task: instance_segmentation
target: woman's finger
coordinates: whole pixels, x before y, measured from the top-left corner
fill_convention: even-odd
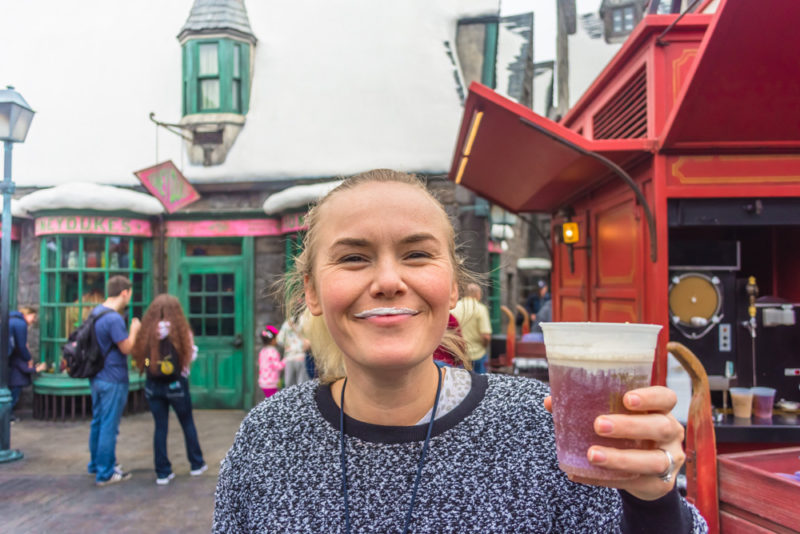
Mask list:
[[[620,449],[598,446],[592,446],[587,453],[587,457],[593,465],[627,473],[633,473],[641,475],[659,477],[665,473],[670,466],[669,458],[663,450],[669,450],[673,460],[671,474],[678,470],[685,460],[685,455],[680,444],[673,444],[660,448],[646,450],[630,449]]]
[[[597,417],[594,422],[594,430],[600,436],[612,438],[624,438],[640,440],[651,440],[657,443],[664,444],[674,442],[682,443],[684,436],[684,427],[670,414],[652,413],[650,414],[608,414]]]
[[[674,407],[677,402],[677,396],[671,389],[661,386],[651,386],[651,387],[635,389],[628,392],[623,396],[623,402],[626,408],[632,411],[643,412],[670,412]]]
[[[545,408],[547,411],[552,413],[552,397],[550,396],[546,396],[543,403]]]

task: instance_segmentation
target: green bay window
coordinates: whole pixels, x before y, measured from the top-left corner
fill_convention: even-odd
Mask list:
[[[249,103],[249,66],[250,44],[231,39],[222,38],[211,40],[192,40],[185,43],[183,49],[183,107],[184,115],[202,113],[227,113],[246,114]]]
[[[130,279],[133,285],[132,299],[125,314],[128,321],[135,316],[141,318],[151,298],[151,244],[149,239],[108,235],[48,235],[41,238],[40,345],[43,360],[56,370],[60,368],[61,348],[68,336],[88,315],[95,307],[106,299],[106,283],[113,275],[123,275]]]
[[[500,278],[501,268],[501,254],[497,253],[489,253],[490,271],[488,293],[488,305],[492,330],[495,333],[502,333],[501,297],[501,282]]]

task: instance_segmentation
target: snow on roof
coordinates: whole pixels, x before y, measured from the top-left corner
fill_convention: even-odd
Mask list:
[[[156,198],[147,194],[117,187],[86,182],[74,182],[33,192],[19,199],[19,204],[24,211],[31,212],[46,210],[69,209],[86,209],[104,211],[113,211],[124,210],[147,215],[156,215],[164,212],[164,208]]]
[[[160,122],[178,123],[182,108],[182,51],[176,36],[189,17],[193,0],[139,0],[132,2],[38,0],[5,0],[0,21],[0,50],[25,51],[0,54],[0,86],[11,82],[37,112],[25,143],[15,150],[15,180],[20,186],[47,185],[83,181],[122,185],[137,184],[132,172],[171,159],[191,182],[228,182],[320,178],[354,174],[368,168],[386,168],[425,173],[443,173],[448,170],[463,110],[446,41],[452,48],[459,18],[498,13],[498,0],[431,0],[420,2],[357,0],[322,2],[315,0],[251,1],[246,4],[250,26],[258,41],[251,59],[253,65],[249,110],[245,124],[222,165],[211,167],[190,165],[179,137],[155,126],[148,118],[151,111]]]
[[[254,37],[243,0],[195,0],[189,16],[177,38],[181,39],[186,33],[198,32],[202,33],[217,30],[233,30],[245,36]]]
[[[304,208],[320,199],[340,184],[343,180],[335,180],[337,181],[326,182],[308,185],[294,186],[274,194],[268,197],[263,204],[263,209],[265,213],[270,215],[278,213],[294,208]]]
[[[25,218],[29,218],[30,216],[26,210],[22,206],[19,200],[15,199],[11,199],[11,211],[12,217]]]

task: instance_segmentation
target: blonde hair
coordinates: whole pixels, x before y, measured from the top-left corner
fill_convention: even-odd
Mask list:
[[[321,381],[325,383],[334,381],[346,375],[344,355],[331,336],[322,316],[314,316],[306,309],[304,301],[304,276],[313,280],[313,266],[318,247],[318,229],[322,223],[320,209],[330,198],[368,183],[399,183],[415,188],[431,200],[439,211],[445,224],[449,255],[459,289],[470,283],[474,283],[479,279],[465,267],[463,259],[457,252],[455,242],[455,231],[443,206],[428,190],[425,184],[414,175],[386,169],[377,169],[355,175],[346,179],[311,208],[305,218],[307,228],[301,253],[295,258],[294,267],[286,276],[283,284],[287,297],[288,314],[292,317],[303,317],[304,333],[310,343],[316,366]],[[470,361],[466,354],[466,344],[462,337],[455,331],[447,329],[440,344],[459,361],[469,368]]]

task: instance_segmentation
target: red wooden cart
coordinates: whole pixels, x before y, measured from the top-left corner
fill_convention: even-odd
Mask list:
[[[732,365],[741,385],[767,380],[766,369],[781,366],[762,350],[756,372],[756,340],[742,324],[755,314],[755,288],[747,295],[744,280],[754,275],[763,294],[779,296],[786,302],[800,302],[800,200],[800,82],[796,46],[790,45],[800,17],[800,2],[793,0],[722,0],[715,14],[647,15],[586,93],[558,124],[478,84],[471,84],[449,178],[512,212],[545,212],[553,215],[553,267],[551,284],[554,320],[662,323],[653,383],[666,383],[668,340],[681,341],[699,355],[699,375],[721,375]],[[690,494],[715,532],[719,530],[714,432],[706,383],[689,421],[690,475]],[[687,304],[691,321],[676,310],[670,291],[686,278],[686,264],[697,284],[711,287],[730,309],[719,306],[704,319],[693,303]],[[559,239],[563,224],[577,223],[579,241],[567,244]]]

